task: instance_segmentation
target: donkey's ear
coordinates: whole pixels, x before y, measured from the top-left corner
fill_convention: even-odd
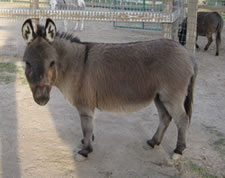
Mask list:
[[[22,26],[22,35],[26,43],[30,43],[31,42],[35,39],[36,35],[34,31],[34,27],[33,27],[31,19],[27,19]]]
[[[45,38],[50,42],[53,42],[55,38],[56,34],[56,28],[55,24],[52,20],[48,18],[46,21],[45,30],[45,34],[46,34]]]

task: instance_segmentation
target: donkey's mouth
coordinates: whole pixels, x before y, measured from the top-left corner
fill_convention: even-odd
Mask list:
[[[33,97],[36,103],[42,106],[43,106],[47,104],[50,98],[49,96],[50,94],[51,87],[47,86],[44,86],[40,87],[36,87],[34,91],[33,92]]]
[[[38,98],[34,98],[35,102],[40,105],[43,106],[47,104],[49,100],[49,97],[42,97]]]

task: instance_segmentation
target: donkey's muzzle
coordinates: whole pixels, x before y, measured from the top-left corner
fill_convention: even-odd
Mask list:
[[[33,97],[36,103],[42,106],[46,105],[48,102],[50,98],[49,96],[50,94],[50,89],[52,89],[48,86],[40,86],[36,87],[33,93]]]

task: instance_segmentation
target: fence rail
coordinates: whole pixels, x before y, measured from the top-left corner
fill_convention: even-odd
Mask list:
[[[102,11],[90,10],[81,11],[83,10],[60,10],[38,9],[22,9],[16,8],[18,9],[6,8],[1,8],[0,11],[0,18],[12,18],[16,19],[21,18],[23,19],[28,18],[33,18],[37,19],[37,18],[41,19],[46,18],[58,19],[75,20],[98,21],[104,21],[125,22],[151,22],[168,23],[172,23],[176,21],[180,14],[179,10],[174,11],[173,13],[169,13],[149,12],[143,12],[112,10],[108,11],[100,10]]]

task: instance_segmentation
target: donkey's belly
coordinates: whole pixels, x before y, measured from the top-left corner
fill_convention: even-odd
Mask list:
[[[103,100],[97,103],[97,108],[103,111],[110,112],[124,112],[126,113],[131,112],[135,112],[146,107],[146,106],[150,105],[153,99],[154,99],[154,95],[143,98],[138,98],[140,99],[134,98],[126,99],[122,97],[120,98],[117,97],[113,98],[103,98],[106,100]]]
[[[148,106],[149,104],[150,106],[151,101],[144,103],[133,104],[119,105],[110,105],[98,106],[97,108],[102,111],[109,112],[118,112],[125,113],[136,112]]]

